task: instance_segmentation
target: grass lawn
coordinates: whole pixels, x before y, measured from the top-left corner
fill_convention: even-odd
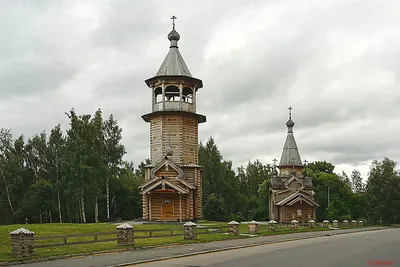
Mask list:
[[[61,224],[34,224],[8,225],[0,226],[0,262],[19,260],[11,255],[11,242],[8,233],[22,227],[34,232],[36,237],[43,236],[78,234],[116,231],[116,225],[107,223],[87,224],[74,224],[65,223]],[[165,229],[166,231],[153,233],[154,238],[139,239],[135,239],[135,248],[140,248],[150,246],[180,243],[178,244],[204,242],[243,238],[247,238],[247,236],[232,236],[225,234],[218,233],[206,234],[199,234],[207,231],[206,229],[198,228],[198,240],[183,240],[183,229],[182,224],[150,224],[134,225],[134,230]],[[89,244],[42,248],[36,248],[34,258],[39,258],[52,256],[69,255],[92,252],[128,248],[126,247],[118,246],[116,241],[108,241],[110,242],[93,243]],[[266,225],[259,225],[259,236],[285,234],[297,232],[304,232],[330,230],[327,228],[317,228],[313,229],[302,227],[294,230],[289,227],[278,227],[275,232],[269,231]],[[227,227],[227,222],[220,222],[202,221],[197,224],[202,225],[208,228],[219,227]],[[62,239],[53,239],[51,240],[43,240],[35,241],[36,244],[49,243],[62,243]],[[93,237],[76,237],[72,238],[68,238],[68,242],[88,240],[93,240]],[[158,235],[165,235],[170,233],[170,229],[180,229],[174,230],[174,234],[182,234],[178,236],[162,237],[154,237]],[[247,224],[240,224],[240,233],[248,233]],[[135,236],[148,236],[149,232],[135,232]],[[114,235],[105,235],[103,236],[98,236],[98,239],[117,237]],[[227,228],[222,230],[226,232]]]

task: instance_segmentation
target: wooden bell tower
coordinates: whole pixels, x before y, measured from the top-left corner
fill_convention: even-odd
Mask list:
[[[143,216],[145,220],[194,220],[202,217],[202,168],[198,164],[198,124],[206,122],[206,117],[196,113],[196,97],[198,90],[203,87],[202,81],[192,76],[178,48],[178,43],[180,36],[175,29],[175,16],[173,16],[173,30],[167,35],[170,42],[170,49],[161,66],[154,77],[150,78],[145,81],[147,85],[151,90],[152,102],[152,112],[142,116],[143,120],[150,123],[150,156],[151,164],[147,168],[145,182],[142,186],[143,204]]]

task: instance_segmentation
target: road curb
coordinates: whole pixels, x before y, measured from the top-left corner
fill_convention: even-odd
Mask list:
[[[183,254],[157,258],[139,261],[135,261],[127,263],[122,263],[118,264],[108,265],[105,267],[122,267],[134,265],[160,261],[172,259],[181,258],[199,255],[231,250],[251,247],[285,242],[292,241],[308,239],[316,238],[320,237],[348,234],[371,231],[376,231],[390,229],[392,228],[390,227],[386,228],[370,229],[366,228],[361,231],[348,232],[334,233],[326,234],[322,234],[315,236],[299,237],[273,241],[267,241],[250,244],[215,249],[211,249],[207,250]]]

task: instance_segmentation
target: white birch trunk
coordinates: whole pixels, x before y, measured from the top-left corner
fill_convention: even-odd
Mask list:
[[[82,221],[84,223],[86,223],[85,209],[84,198],[84,193],[82,189],[81,198],[81,205]]]
[[[59,221],[61,223],[62,223],[62,219],[61,208],[60,196],[59,189],[57,189],[58,205]]]
[[[98,200],[96,196],[94,201],[95,209],[95,223],[98,223]]]
[[[13,215],[14,215],[14,211],[13,207],[9,193],[8,187],[5,181],[4,181],[5,183],[6,193],[8,201],[12,214]]]

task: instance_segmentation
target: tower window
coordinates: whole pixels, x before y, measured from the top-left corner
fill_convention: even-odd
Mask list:
[[[154,95],[155,103],[158,103],[162,102],[162,88],[160,87],[156,87],[158,88],[154,89]]]
[[[165,90],[165,101],[180,101],[180,96],[179,98],[180,93],[179,92],[179,88],[176,86],[167,86]]]
[[[185,102],[189,103],[193,103],[193,91],[192,89],[188,87],[184,87],[183,90],[182,101]]]

